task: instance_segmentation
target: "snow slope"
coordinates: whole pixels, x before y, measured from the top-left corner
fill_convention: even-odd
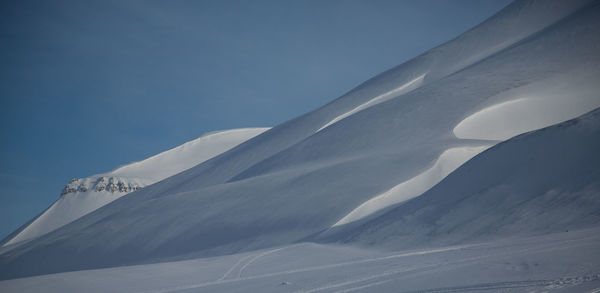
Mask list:
[[[40,274],[200,256],[215,256],[294,243],[328,229],[367,201],[398,186],[410,186],[390,200],[370,211],[383,210],[390,204],[416,196],[433,185],[462,162],[438,165],[440,173],[428,172],[448,150],[466,148],[479,151],[499,142],[496,138],[573,118],[600,105],[600,101],[588,94],[600,91],[596,76],[600,76],[600,9],[597,1],[524,1],[513,3],[485,22],[462,35],[368,81],[323,107],[279,125],[219,156],[115,201],[61,228],[6,252],[0,251],[0,279]],[[463,121],[489,107],[524,98],[523,94],[543,93],[548,84],[562,85],[569,94],[555,97],[563,103],[550,103],[553,112],[562,114],[538,119],[521,129],[490,128],[491,137],[472,139],[470,127],[466,132],[454,131]],[[424,74],[422,80],[400,90],[395,91]],[[544,115],[532,107],[528,107],[531,116]],[[573,105],[573,110],[562,109],[564,104]],[[45,260],[42,264],[37,260],[42,254]],[[550,99],[541,94],[537,99]]]
[[[345,118],[363,110],[377,104],[394,97],[398,96],[411,90],[416,88],[422,84],[425,74],[423,74],[387,92],[381,94],[358,106],[351,110],[336,117],[317,130],[317,132]]]
[[[600,135],[600,108],[579,118],[546,128],[518,136],[495,146],[469,161],[447,177],[442,182],[419,197],[398,206],[374,218],[326,233],[330,240],[396,247],[405,247],[427,245],[448,245],[470,241],[575,230],[600,224]]]
[[[125,165],[107,173],[95,175],[85,178],[72,179],[65,187],[59,199],[35,219],[24,227],[17,233],[9,236],[4,246],[13,244],[40,236],[67,224],[115,200],[124,195],[137,190],[185,170],[218,155],[255,136],[267,130],[269,128],[244,128],[208,133],[194,140],[141,161]]]

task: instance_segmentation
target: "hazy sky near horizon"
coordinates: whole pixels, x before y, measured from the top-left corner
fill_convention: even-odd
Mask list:
[[[3,138],[0,153],[0,238],[4,237],[49,206],[56,199],[69,179],[108,171],[120,165],[139,160],[181,144],[209,131],[245,127],[274,126],[325,104],[370,78],[456,36],[479,23],[508,4],[511,0],[439,0],[385,1],[381,0],[273,1],[100,1],[78,0],[46,1],[16,0],[0,2],[0,130]]]

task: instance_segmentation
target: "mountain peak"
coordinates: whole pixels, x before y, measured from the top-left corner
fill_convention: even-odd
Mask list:
[[[63,226],[129,193],[134,192],[165,178],[176,174],[214,157],[269,129],[267,128],[244,128],[212,132],[184,144],[141,161],[128,164],[106,173],[95,175],[85,178],[74,178],[64,187],[58,200],[34,220],[7,237],[4,246],[10,245],[36,238]]]

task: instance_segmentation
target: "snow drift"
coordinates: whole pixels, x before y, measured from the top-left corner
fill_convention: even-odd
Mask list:
[[[360,219],[387,207],[410,199],[420,195],[431,187],[439,182],[459,166],[470,159],[475,155],[489,147],[487,146],[479,147],[466,147],[452,148],[443,152],[431,168],[412,178],[395,186],[382,194],[374,197],[359,206],[333,225],[334,227],[340,225],[346,224]]]

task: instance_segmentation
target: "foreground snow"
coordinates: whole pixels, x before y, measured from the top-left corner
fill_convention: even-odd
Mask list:
[[[335,245],[304,243],[227,256],[63,273],[4,281],[0,281],[0,291],[5,292],[155,292],[372,292],[461,292],[469,291],[514,292],[589,292],[600,287],[600,254],[596,253],[600,242],[600,228],[584,230],[564,232],[547,235],[490,242],[470,243],[465,245],[390,252]]]

